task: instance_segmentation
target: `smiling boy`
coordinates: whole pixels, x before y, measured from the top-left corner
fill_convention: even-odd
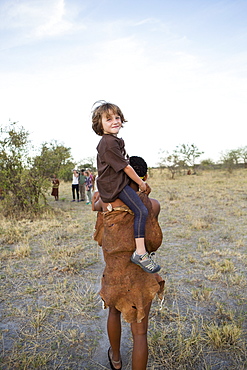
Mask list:
[[[126,157],[125,146],[123,139],[116,137],[126,121],[119,107],[111,103],[102,102],[94,110],[92,116],[92,127],[95,132],[102,137],[97,147],[97,163],[98,173],[97,184],[100,195],[103,202],[108,203],[108,210],[111,211],[111,203],[118,198],[122,200],[134,213],[134,231],[136,246],[136,250],[131,257],[131,261],[140,266],[145,272],[155,273],[160,270],[160,266],[154,262],[146,250],[144,241],[146,220],[148,213],[147,209],[142,202],[136,193],[129,185],[130,179],[137,183],[141,191],[146,192],[146,183],[141,179],[130,165]]]

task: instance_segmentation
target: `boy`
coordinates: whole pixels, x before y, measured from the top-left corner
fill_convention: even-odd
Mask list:
[[[136,249],[131,258],[132,262],[138,265],[145,271],[151,273],[155,273],[160,270],[160,266],[154,262],[146,250],[144,241],[145,231],[145,225],[148,214],[147,208],[144,205],[136,193],[129,185],[130,179],[137,183],[142,192],[146,191],[146,183],[141,179],[130,165],[126,157],[125,146],[123,139],[117,137],[120,130],[126,120],[119,107],[112,103],[100,102],[102,103],[93,110],[92,119],[92,127],[96,134],[102,137],[97,147],[97,161],[98,173],[97,184],[101,199],[104,203],[108,203],[108,210],[111,210],[113,202],[118,198],[124,202],[134,213],[134,230]]]

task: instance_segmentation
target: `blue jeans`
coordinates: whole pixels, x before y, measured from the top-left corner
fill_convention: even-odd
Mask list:
[[[134,237],[137,238],[144,238],[145,234],[145,228],[146,220],[148,215],[148,211],[147,209],[135,191],[128,185],[126,185],[122,191],[120,193],[118,197],[121,200],[133,211],[134,215]]]

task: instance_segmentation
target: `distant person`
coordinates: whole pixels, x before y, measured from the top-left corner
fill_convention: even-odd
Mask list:
[[[145,232],[145,225],[148,214],[148,211],[134,190],[129,185],[130,179],[137,183],[141,191],[145,192],[147,187],[145,183],[137,174],[133,168],[129,165],[129,161],[126,157],[125,146],[123,139],[117,137],[121,128],[126,121],[122,112],[119,107],[113,104],[100,101],[100,105],[93,110],[92,119],[92,127],[96,134],[102,137],[97,147],[97,164],[98,170],[97,185],[102,201],[112,207],[111,203],[118,198],[124,202],[133,212],[135,216],[134,223],[134,228],[136,249],[131,257],[131,261],[139,266],[147,272],[154,273],[160,271],[160,266],[154,261],[146,249],[144,240]]]
[[[72,202],[75,202],[75,194],[76,192],[77,202],[79,202],[79,174],[77,170],[75,169],[73,170],[72,185],[72,194],[73,198]]]
[[[59,181],[54,173],[52,180],[52,190],[51,195],[54,196],[56,202],[57,200],[58,202],[59,196]]]
[[[92,204],[92,186],[93,188],[92,177],[90,175],[89,171],[85,171],[84,173],[86,177],[85,182],[86,191],[87,199],[87,203],[85,204],[89,205],[87,204]]]
[[[79,181],[79,189],[80,197],[80,201],[85,201],[85,185],[86,177],[84,173],[85,171],[83,168],[80,172]]]
[[[95,189],[95,176],[92,172],[91,170],[88,170],[90,178],[91,178],[92,186],[92,191],[96,190]]]
[[[145,370],[147,365],[148,355],[148,345],[147,341],[148,319],[150,309],[153,299],[157,293],[161,299],[163,298],[164,280],[157,273],[153,274],[147,273],[131,262],[130,257],[135,249],[135,244],[133,227],[134,219],[133,213],[120,199],[116,199],[112,204],[112,210],[108,210],[108,203],[104,203],[100,197],[99,192],[94,193],[92,205],[92,210],[98,211],[95,229],[94,238],[103,249],[105,263],[105,267],[101,281],[101,287],[100,294],[104,304],[105,308],[109,307],[107,323],[107,329],[110,345],[108,352],[109,361],[112,369],[122,369],[122,361],[120,352],[121,336],[121,315],[131,326],[131,330],[133,338],[132,365],[132,370]],[[162,232],[158,222],[158,217],[160,210],[160,203],[155,199],[148,198],[148,194],[151,190],[147,184],[147,192],[139,192],[139,187],[137,183],[131,181],[130,185],[139,196],[141,201],[145,204],[148,210],[148,214],[145,231],[145,241],[147,248],[150,253],[156,251],[162,243]],[[140,157],[130,157],[130,163],[140,177],[146,180],[147,174],[147,166],[145,161]]]

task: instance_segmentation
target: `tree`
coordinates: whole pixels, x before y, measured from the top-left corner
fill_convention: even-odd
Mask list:
[[[40,181],[40,176],[42,175],[35,176],[31,169],[32,165],[32,160],[28,156],[30,143],[28,139],[29,133],[21,126],[19,127],[15,121],[7,126],[1,128],[0,133],[0,170],[1,174],[0,179],[0,187],[2,190],[2,196],[4,197],[3,206],[4,213],[6,216],[19,217],[21,213],[37,213],[40,209],[40,198],[45,199],[46,184]]]
[[[0,179],[0,187],[5,195],[8,190],[13,188],[13,177],[16,180],[20,180],[20,176],[28,161],[27,155],[28,137],[29,133],[25,131],[23,127],[18,127],[16,122],[14,122],[0,129],[0,170],[1,174]]]
[[[1,127],[0,132],[0,169],[1,173],[0,182],[0,188],[7,189],[11,186],[13,175],[18,176],[18,172],[21,172],[23,169],[26,162],[27,164],[27,153],[28,137],[29,133],[25,131],[23,127],[17,127],[17,123],[13,122],[7,126]],[[24,157],[26,159],[23,161]]]
[[[88,157],[84,159],[79,162],[77,166],[79,170],[80,169],[89,169],[94,172],[97,170],[94,164],[95,162],[95,157]]]
[[[168,168],[171,174],[171,178],[173,179],[175,178],[175,174],[178,172],[179,168],[182,164],[182,160],[178,153],[174,149],[173,153],[169,154],[168,152],[164,152],[162,153],[166,155],[160,159],[159,165],[161,168],[164,167]]]
[[[215,165],[214,161],[212,159],[208,158],[209,159],[205,159],[200,162],[200,167],[204,168],[205,169],[213,169]]]
[[[237,150],[239,150],[239,155],[242,160],[243,160],[244,166],[246,169],[247,167],[247,146],[243,146],[245,147],[241,147]]]
[[[234,155],[232,155],[232,151],[226,151],[225,153],[221,153],[221,157],[220,160],[224,168],[230,173],[232,173],[234,168],[236,164],[236,160]]]
[[[38,171],[45,179],[51,178],[52,174],[56,174],[58,178],[62,179],[66,181],[69,174],[69,180],[71,177],[71,172],[75,165],[72,157],[70,151],[71,149],[66,147],[62,144],[58,144],[57,141],[54,141],[50,143],[43,143],[41,147],[41,153],[34,158],[33,165],[33,172]]]
[[[176,147],[175,153],[176,153],[182,157],[185,163],[193,169],[193,170],[195,174],[195,163],[196,159],[200,157],[204,152],[199,150],[195,144],[183,144],[181,145]]]
[[[205,159],[200,162],[201,165],[207,167],[213,167],[215,163],[214,162],[212,159],[208,158],[209,159]]]
[[[241,154],[239,149],[234,149],[236,150],[229,150],[227,154],[228,158],[231,159],[232,159],[233,163],[236,165],[238,165],[239,161],[241,157]]]

